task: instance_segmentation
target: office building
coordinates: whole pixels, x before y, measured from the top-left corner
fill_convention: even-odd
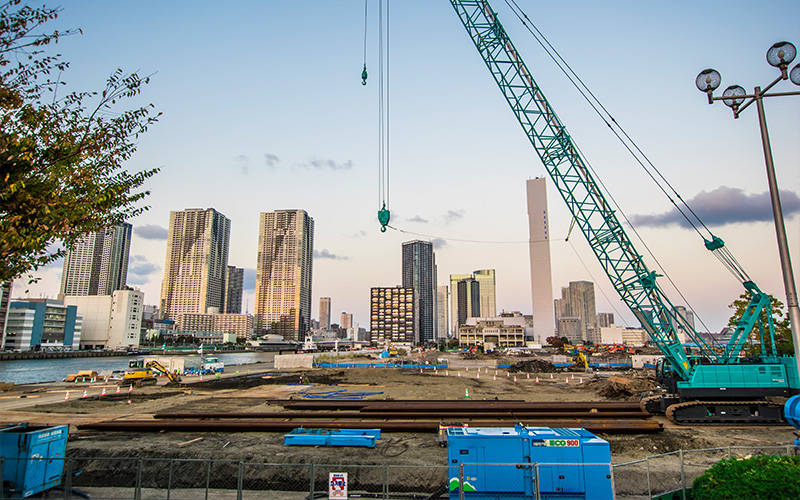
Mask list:
[[[602,328],[606,328],[615,325],[614,314],[612,313],[597,313],[597,326]]]
[[[562,297],[557,303],[558,337],[569,337],[571,341],[580,343],[590,341],[589,331],[597,326],[597,317],[595,301],[594,283],[587,281],[570,282],[568,287],[562,287]],[[574,332],[574,322],[562,322],[561,319],[579,319],[579,335]],[[570,332],[563,330],[567,324]],[[534,325],[537,318],[534,317]]]
[[[370,320],[370,341],[381,345],[386,342],[416,344],[420,342],[418,308],[417,309],[418,299],[415,290],[411,287],[387,287],[371,287]]]
[[[550,249],[550,239],[547,204],[546,183],[546,178],[535,178],[526,180],[528,218],[529,222],[529,244],[532,302],[534,322],[534,337],[543,339],[552,336],[556,330],[553,297],[553,292]]]
[[[695,330],[694,313],[684,306],[674,306],[674,310],[676,318],[675,324],[672,325],[678,336],[679,341],[683,343],[687,341],[687,337],[686,332],[694,332]],[[689,337],[691,340],[691,333]]]
[[[325,330],[330,329],[331,323],[330,324],[331,314],[331,297],[320,297],[319,314],[319,328]]]
[[[177,330],[184,333],[189,333],[196,337],[206,337],[210,338],[215,337],[223,338],[223,334],[232,334],[236,341],[244,341],[249,340],[253,337],[254,323],[254,316],[249,314],[232,313],[228,314],[182,314],[177,325]]]
[[[225,288],[225,299],[223,307],[220,312],[228,314],[240,314],[242,311],[242,304],[244,280],[244,269],[232,266],[228,266],[227,270]]]
[[[260,213],[255,299],[255,308],[256,328],[257,332],[281,335],[286,340],[304,340],[311,323],[311,296],[314,220],[303,210],[280,210]]]
[[[45,299],[27,299],[23,301],[10,301],[6,329],[2,338],[2,349],[21,352],[26,351],[37,351],[56,348],[79,349],[82,329],[82,317],[78,315],[76,306],[67,306],[61,300]]]
[[[459,327],[459,347],[463,348],[474,345],[481,346],[486,350],[493,350],[498,348],[515,347],[525,347],[525,328],[517,324],[508,324],[501,318],[486,319],[482,318],[475,318],[476,321],[472,321]]]
[[[212,208],[206,209],[189,209],[181,211],[171,211],[170,216],[164,276],[161,290],[160,309],[161,319],[176,321],[180,314],[202,314],[221,311],[224,303],[225,286],[227,275],[230,232],[230,220]]]
[[[448,299],[449,300],[448,285],[442,285],[437,287],[437,340],[446,339],[449,331],[448,325],[449,311]]]
[[[342,312],[340,318],[340,328],[345,330],[353,328],[353,314],[351,313]]]
[[[64,296],[64,304],[68,306],[75,306],[79,315],[83,317],[80,344],[81,349],[116,349],[140,345],[140,335],[144,310],[144,293],[137,290],[118,290],[109,295],[83,296]]]
[[[474,277],[471,274],[450,274],[450,335],[454,338],[458,338],[458,329],[459,323],[458,319],[459,305],[458,284],[461,280]]]
[[[495,269],[486,269],[484,270],[477,270],[473,272],[473,277],[479,285],[479,292],[480,316],[485,317],[494,317],[497,315],[496,308],[496,290]]]
[[[419,342],[424,343],[433,342],[436,337],[436,271],[435,258],[432,242],[416,240],[403,243],[402,250],[402,286],[415,289],[419,302]]]
[[[456,288],[458,299],[458,305],[457,319],[459,327],[465,324],[468,318],[481,317],[480,298],[480,285],[478,281],[471,277],[459,281]]]
[[[77,296],[110,295],[113,291],[124,289],[126,284],[130,245],[132,230],[132,225],[128,223],[122,223],[115,226],[89,234],[68,249],[64,260],[60,290],[60,294]]]

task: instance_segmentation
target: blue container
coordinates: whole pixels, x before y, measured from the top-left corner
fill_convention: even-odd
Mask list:
[[[374,447],[376,439],[380,439],[380,429],[307,429],[299,428],[293,430],[288,434],[284,436],[284,445],[315,446],[337,446]]]
[[[0,429],[0,459],[2,459],[2,473],[4,498],[25,498],[60,485],[64,467],[64,460],[68,434],[68,426],[44,427],[29,426],[24,423]]]
[[[458,500],[463,478],[464,498],[472,500],[504,500],[537,498],[537,481],[540,499],[581,500],[598,500],[613,499],[609,443],[583,429],[551,428],[526,428],[518,424],[515,428],[447,428],[448,437],[449,487],[451,500]]]

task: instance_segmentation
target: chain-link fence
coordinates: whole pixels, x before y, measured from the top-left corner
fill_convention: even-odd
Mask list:
[[[690,497],[687,492],[692,486],[693,481],[721,459],[762,455],[780,456],[795,455],[799,449],[792,445],[785,446],[753,447],[732,447],[705,449],[683,450],[648,457],[642,460],[614,465],[615,490],[616,498],[620,500],[635,500],[657,498],[666,498],[678,500],[685,500]]]
[[[253,463],[236,461],[138,458],[79,458],[51,459],[36,457],[21,459],[0,458],[0,474],[4,479],[0,499],[28,497],[43,491],[47,498],[110,500],[247,500],[264,499],[287,500],[311,500],[328,497],[332,474],[347,474],[348,496],[365,499],[442,500],[449,498],[464,500],[490,494],[494,498],[519,498],[542,499],[558,498],[571,493],[579,498],[614,498],[621,500],[664,498],[683,500],[694,479],[722,458],[762,455],[793,455],[798,449],[788,445],[769,447],[733,447],[672,452],[622,464],[533,463],[517,464],[463,463],[458,467],[436,466],[287,464]]]

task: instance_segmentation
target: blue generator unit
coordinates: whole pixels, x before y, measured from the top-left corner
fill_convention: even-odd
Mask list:
[[[61,485],[68,434],[68,426],[42,427],[23,424],[0,428],[0,461],[2,461],[2,477],[3,485],[2,498],[25,498]]]
[[[518,425],[513,428],[481,428],[455,427],[447,429],[448,439],[449,482],[450,500],[458,500],[463,488],[463,498],[473,500],[549,499],[570,500],[612,500],[613,492],[609,443],[584,429],[576,428],[528,428]]]

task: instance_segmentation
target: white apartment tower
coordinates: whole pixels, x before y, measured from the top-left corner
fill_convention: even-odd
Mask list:
[[[64,262],[61,282],[60,293],[74,296],[111,295],[114,291],[124,289],[126,284],[132,225],[128,223],[122,223],[112,227],[88,234],[67,251]]]
[[[256,331],[281,335],[287,340],[303,340],[310,327],[311,321],[311,296],[314,220],[303,210],[278,210],[260,213],[255,299]]]
[[[227,275],[230,232],[230,220],[212,208],[206,209],[189,209],[181,211],[171,211],[170,216],[164,276],[161,289],[160,312],[162,319],[177,320],[180,314],[203,314],[222,311]]]
[[[546,184],[546,178],[535,178],[526,180],[527,196],[527,204],[529,224],[529,239],[533,320],[534,337],[542,341],[555,333],[555,321],[551,267],[550,238],[547,207]]]
[[[437,287],[437,313],[436,315],[438,340],[447,338],[448,334],[448,323],[449,311],[448,302],[449,294],[447,285],[441,285]]]

